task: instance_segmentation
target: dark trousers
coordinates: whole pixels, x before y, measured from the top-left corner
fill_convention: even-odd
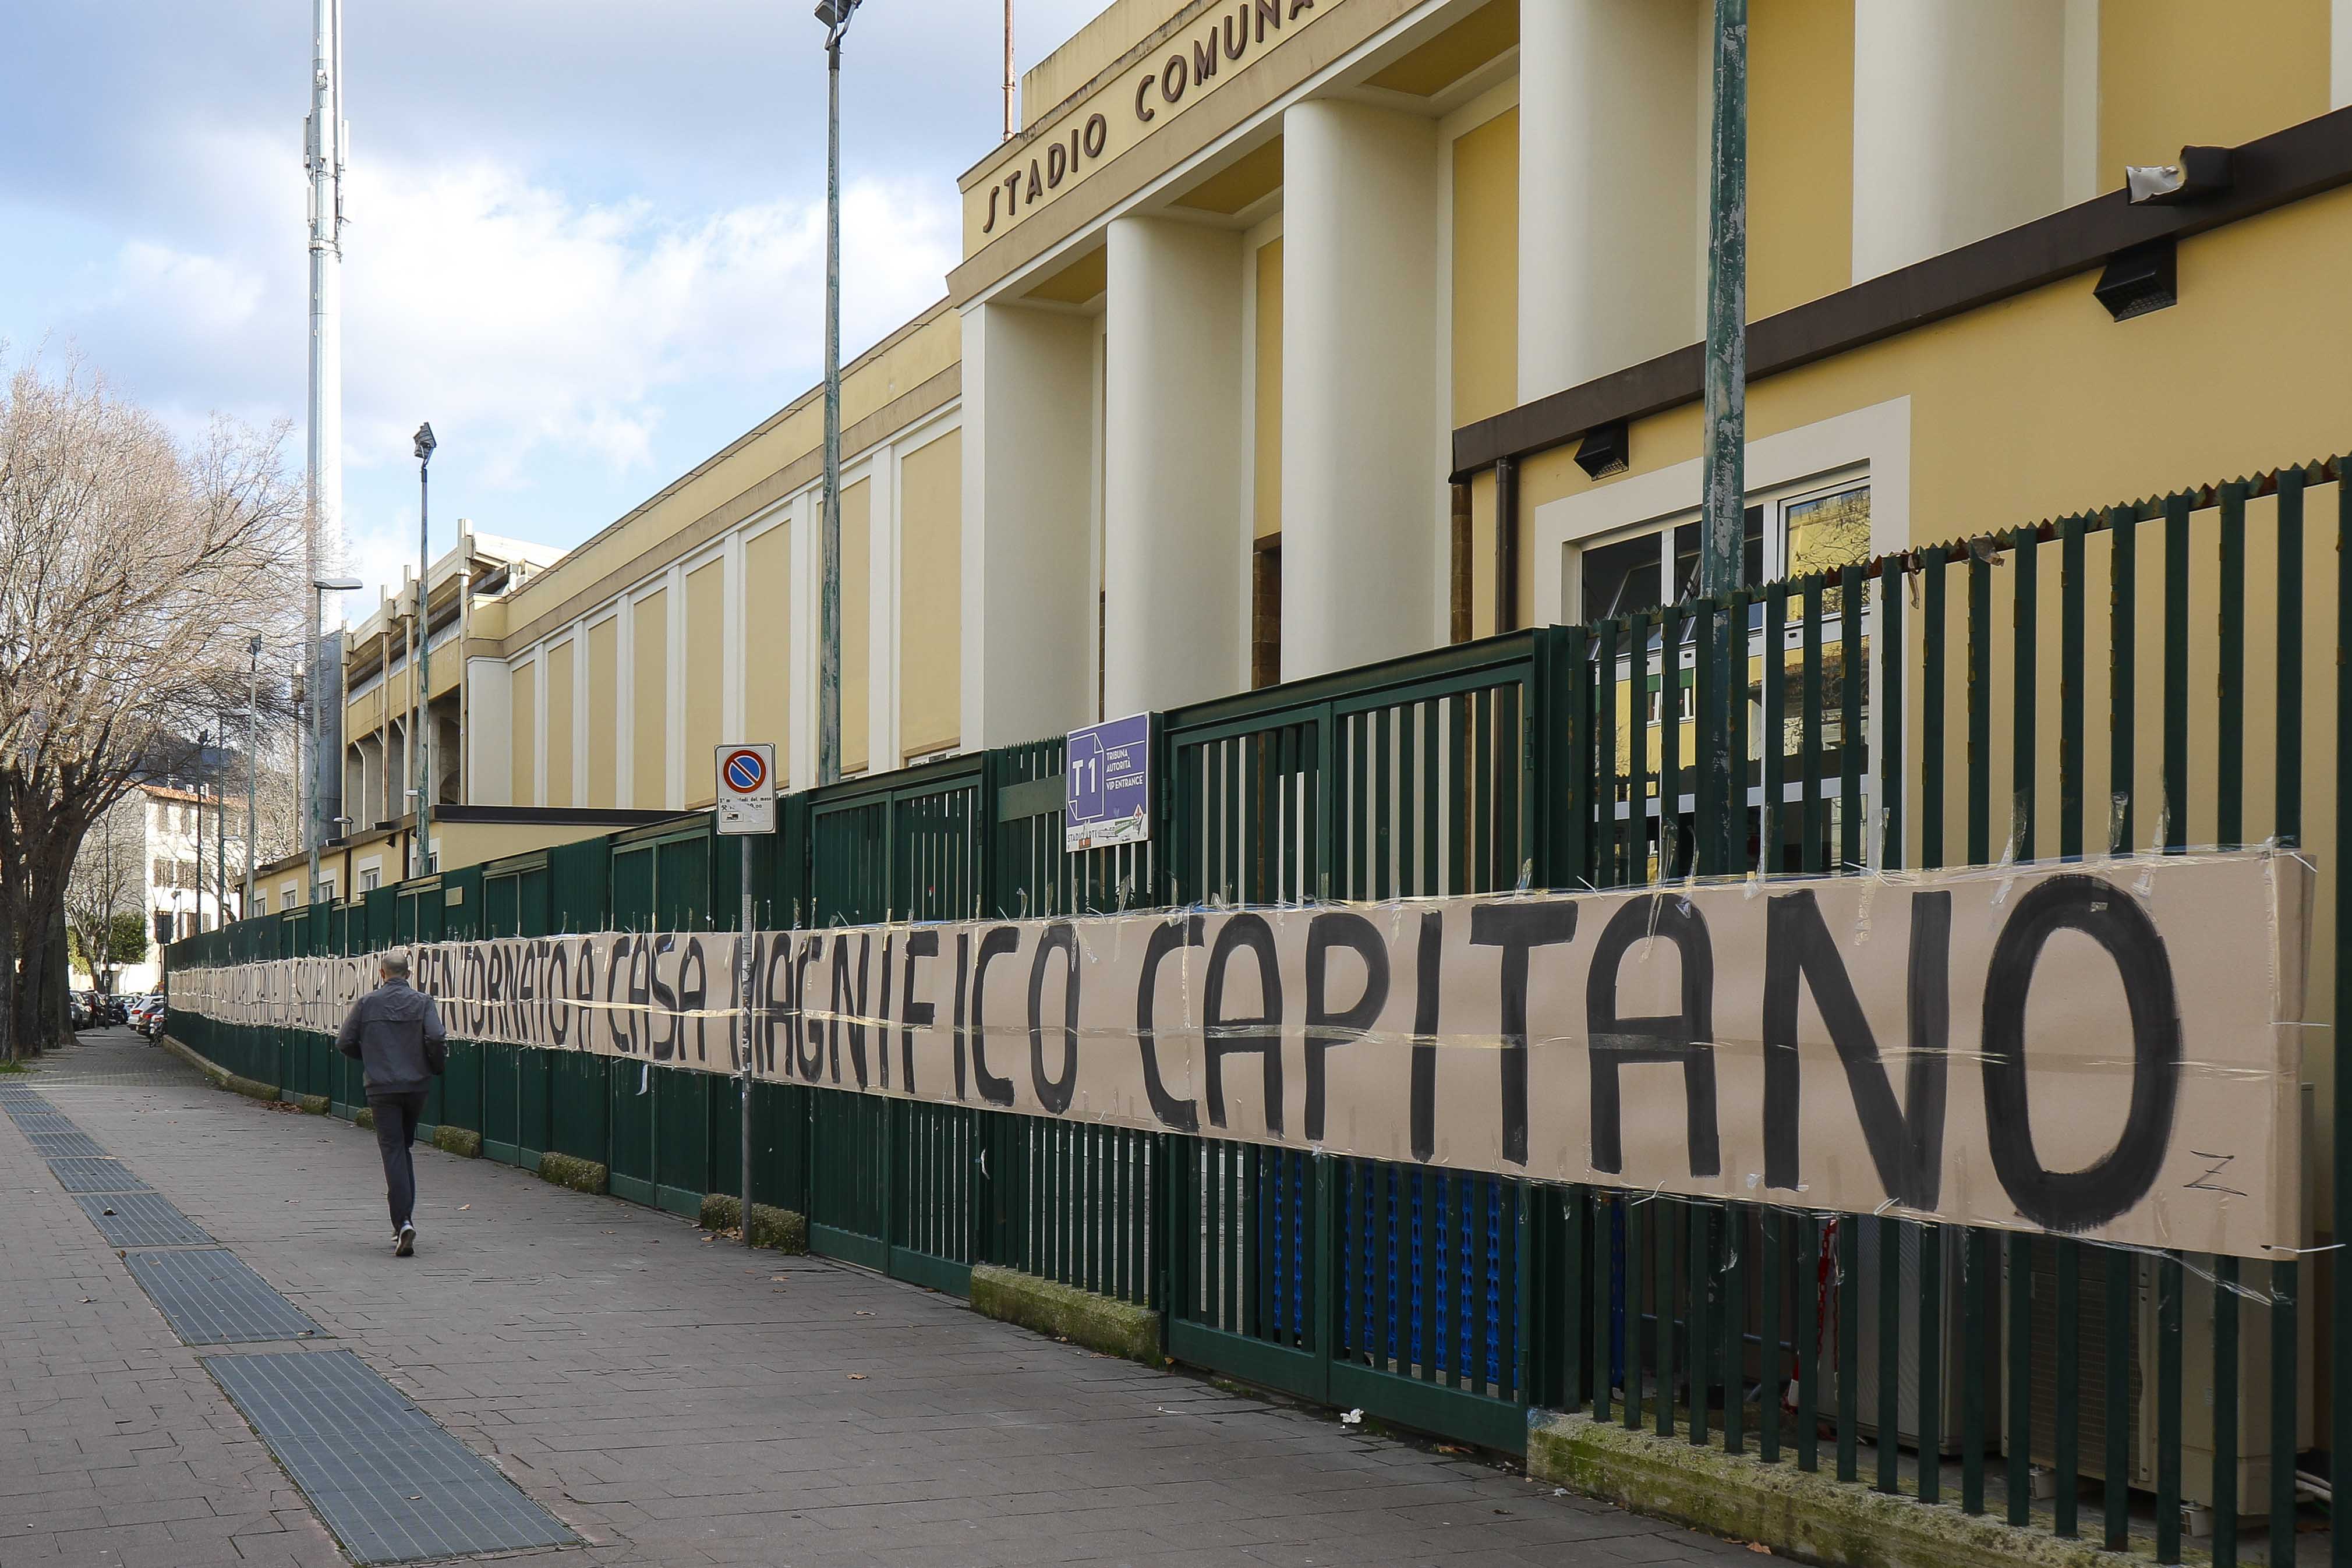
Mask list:
[[[410,1147],[429,1092],[422,1091],[368,1095],[384,1171],[391,1220],[395,1231],[412,1221],[415,1197],[415,1173]]]

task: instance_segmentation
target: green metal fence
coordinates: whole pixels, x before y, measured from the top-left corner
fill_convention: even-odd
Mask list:
[[[1157,720],[1156,830],[1149,844],[1070,854],[1062,848],[1060,741],[1003,748],[790,797],[752,864],[758,922],[809,933],[856,923],[1676,883],[1690,875],[1816,874],[2272,841],[2311,852],[2322,871],[2316,993],[2341,1005],[2352,904],[2330,862],[2351,821],[2352,682],[2330,674],[2352,642],[2352,491],[2334,459],[1577,627],[1541,629],[1172,712]],[[2352,1290],[2337,1289],[2332,1251],[2264,1264],[1864,1216],[1632,1195],[1227,1142],[1212,1127],[1149,1134],[786,1084],[754,1089],[754,1197],[804,1212],[817,1249],[952,1292],[992,1262],[1157,1308],[1177,1359],[1507,1452],[1522,1449],[1530,1411],[1573,1412],[2107,1546],[2285,1563],[2297,1538],[2352,1562],[2322,1508],[2352,1434]],[[459,936],[731,927],[740,893],[737,855],[699,815],[251,922],[173,946],[173,967]],[[481,1133],[486,1155],[530,1166],[547,1149],[604,1163],[621,1195],[688,1213],[706,1191],[740,1191],[737,1085],[720,1072],[460,1041],[435,1115]],[[321,1039],[174,1016],[181,1039],[232,1071],[352,1110],[358,1081]],[[2352,1111],[2326,1026],[2314,1029],[2315,1241],[2352,1194],[2331,1152]]]

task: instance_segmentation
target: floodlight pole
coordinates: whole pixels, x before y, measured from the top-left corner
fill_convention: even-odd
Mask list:
[[[340,563],[341,480],[341,231],[344,225],[342,195],[347,131],[342,109],[342,0],[313,0],[313,63],[304,153],[309,183],[309,254],[310,285],[308,498],[305,569],[313,584]],[[341,758],[325,757],[323,715],[327,677],[323,591],[313,586],[308,611],[306,700],[310,706],[307,749],[298,743],[298,774],[307,781],[308,808],[304,814],[310,881],[304,894],[305,905],[316,901],[321,847],[327,825],[323,803],[330,766],[340,775]]]

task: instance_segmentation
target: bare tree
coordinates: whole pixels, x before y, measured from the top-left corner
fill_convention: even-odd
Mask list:
[[[53,376],[31,363],[16,368],[0,395],[0,1057],[22,1057],[56,1042],[65,1031],[65,890],[85,831],[140,779],[170,771],[191,737],[245,706],[249,638],[284,646],[299,601],[300,500],[282,460],[285,427],[261,433],[218,418],[205,435],[183,447],[152,414],[121,400],[74,364]]]
[[[68,931],[97,989],[113,991],[113,972],[118,963],[140,961],[121,953],[122,915],[135,915],[143,934],[147,924],[149,875],[146,797],[135,790],[101,813],[86,831],[67,887],[66,915]]]

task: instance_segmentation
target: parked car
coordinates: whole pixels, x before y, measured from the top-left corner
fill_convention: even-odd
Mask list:
[[[144,1015],[142,1031],[152,1042],[160,1040],[165,1029],[166,1010],[163,998],[159,997],[152,999],[152,1005]]]

